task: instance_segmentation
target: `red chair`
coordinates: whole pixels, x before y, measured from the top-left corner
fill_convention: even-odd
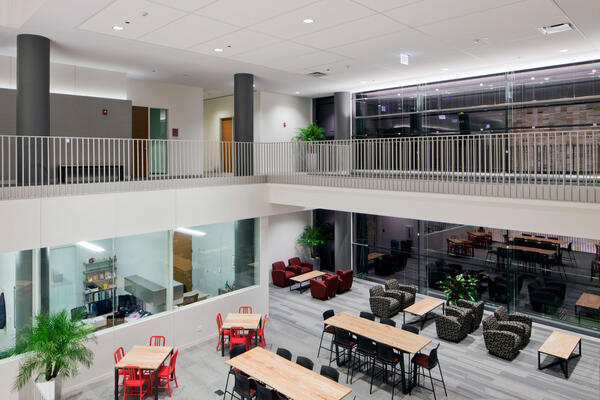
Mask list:
[[[338,288],[338,277],[337,275],[329,274],[329,275],[325,280],[325,284],[327,288],[327,297],[331,298],[336,296]]]
[[[266,344],[264,333],[268,315],[266,313],[262,322],[262,326],[258,329],[256,331],[256,335],[258,338],[258,342],[257,344],[264,348],[265,348]],[[251,338],[254,336],[250,336]]]
[[[144,383],[146,383],[147,379],[142,373],[141,369],[138,367],[132,366],[128,366],[123,368],[124,381],[123,380],[124,391],[124,395],[123,399],[125,400],[127,396],[139,396],[140,400],[143,398],[147,391],[143,389]],[[127,390],[129,389],[133,390],[130,392]],[[138,389],[137,391],[134,389]]]
[[[327,292],[327,287],[325,283],[326,282],[320,281],[319,280],[312,278],[314,279],[310,279],[310,289],[312,297],[322,300],[326,300],[328,299]]]
[[[222,317],[220,313],[218,313],[216,319],[217,324],[218,328],[218,335],[219,333],[217,348],[216,350],[218,351],[220,347],[221,343],[222,340],[222,336],[226,336],[223,339],[225,339],[224,343],[227,343],[228,339],[229,339],[230,331],[229,329],[222,329],[223,323]]]
[[[114,353],[114,357],[115,363],[116,364],[123,358],[125,353],[123,347],[119,347]],[[118,375],[120,376],[124,376],[124,372],[122,368],[118,370]],[[122,382],[119,386],[123,386]]]
[[[240,306],[238,310],[238,313],[241,314],[251,314],[253,313],[252,308],[251,306]]]
[[[244,327],[231,327],[230,332],[230,341],[229,339],[230,346],[230,350],[234,345],[239,344],[245,344],[248,351],[250,344],[251,336],[246,335]]]
[[[297,267],[286,267],[282,261],[279,261],[272,264],[272,279],[274,284],[281,287],[287,287],[290,283],[288,279],[297,275]]]
[[[149,343],[149,346],[165,346],[166,341],[164,336],[151,336]]]
[[[172,396],[170,385],[170,381],[175,381],[176,387],[178,387],[178,384],[175,371],[175,367],[178,354],[178,350],[175,350],[170,358],[169,365],[164,365],[160,367],[157,374],[158,376],[158,386],[152,386],[150,393],[151,396],[154,389],[168,389],[169,397],[173,397]],[[161,386],[161,381],[166,381],[166,383]]]
[[[338,279],[338,293],[342,293],[349,290],[352,286],[353,280],[353,270],[339,270],[336,272]]]
[[[299,269],[298,274],[304,274],[309,272],[313,270],[313,266],[312,263],[308,262],[301,262],[300,258],[298,257],[293,257],[288,260],[289,267],[290,266],[295,266]]]

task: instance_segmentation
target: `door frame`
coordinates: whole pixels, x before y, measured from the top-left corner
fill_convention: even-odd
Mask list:
[[[234,140],[233,121],[233,115],[228,117],[223,117],[219,118],[219,129],[220,133],[219,140],[222,144],[222,148],[220,152],[221,155],[220,160],[220,167],[223,172],[232,172],[233,170],[233,144]],[[223,120],[231,120],[231,145],[225,145],[223,139]],[[224,159],[225,153],[228,150],[229,156],[229,169],[226,171],[226,164]],[[229,149],[226,149],[227,146]]]

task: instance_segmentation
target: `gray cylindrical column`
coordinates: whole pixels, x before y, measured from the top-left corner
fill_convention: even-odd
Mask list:
[[[253,117],[254,75],[246,73],[239,73],[234,75],[234,123],[233,142],[245,142],[250,143],[254,141],[253,128]],[[253,175],[253,154],[251,145],[238,145],[234,145],[234,165],[234,171],[236,176],[249,175]]]
[[[350,92],[336,92],[334,95],[334,108],[335,130],[335,135],[334,137],[336,140],[351,139],[352,121],[352,97]]]
[[[50,136],[50,96],[49,92],[50,80],[50,40],[42,36],[26,34],[17,35],[17,90],[16,113],[16,135],[37,136]],[[19,157],[23,159],[18,164],[26,170],[18,171],[18,182],[22,185],[42,184],[47,176],[46,171],[47,160],[43,159],[45,144],[42,140],[25,138],[19,141]]]
[[[350,235],[351,229],[351,213],[338,211],[335,211],[334,220],[334,236],[335,262],[336,268],[349,268],[351,264],[351,239]],[[352,97],[350,92],[335,92],[334,96],[335,140],[347,140],[351,139],[352,123]]]

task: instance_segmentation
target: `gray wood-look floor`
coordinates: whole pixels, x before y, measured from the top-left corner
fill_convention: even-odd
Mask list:
[[[595,339],[584,337],[582,343],[582,357],[571,361],[569,366],[570,378],[565,379],[559,366],[541,370],[537,370],[537,349],[554,329],[534,324],[530,344],[512,361],[506,361],[488,354],[484,344],[481,328],[457,344],[440,340],[436,336],[434,321],[428,321],[422,334],[434,340],[428,348],[440,342],[439,357],[450,399],[519,399],[556,400],[561,399],[600,400],[600,343]],[[318,361],[316,356],[322,325],[322,311],[331,308],[338,312],[346,311],[356,314],[363,310],[369,311],[368,289],[373,283],[355,279],[352,290],[327,301],[322,301],[312,298],[309,291],[302,293],[272,286],[270,290],[270,310],[266,329],[267,349],[274,351],[280,346],[291,350],[295,358],[299,354],[315,360],[315,370],[319,370],[321,365],[328,364],[328,355],[323,350]],[[174,389],[173,397],[179,399],[217,399],[216,391],[224,387],[227,369],[224,360],[215,350],[216,336],[214,342],[197,345],[180,352],[177,368],[179,388]],[[351,387],[357,399],[391,399],[390,387],[378,381],[372,395],[369,395],[369,377],[358,373]],[[107,379],[69,396],[68,399],[113,399],[113,379]],[[412,393],[412,399],[433,399],[432,393],[417,387]],[[444,398],[442,384],[436,385],[437,398]],[[408,398],[397,387],[394,398]],[[345,382],[346,368],[341,366],[341,383]],[[402,313],[393,318],[400,324],[402,320]],[[159,397],[169,398],[165,390]],[[436,369],[433,377],[439,376]],[[221,310],[225,313],[233,310]]]

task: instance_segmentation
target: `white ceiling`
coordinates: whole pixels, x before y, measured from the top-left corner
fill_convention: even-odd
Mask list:
[[[600,58],[600,1],[596,0],[165,0],[48,0],[18,29],[0,28],[0,53],[15,54],[15,36],[19,33],[35,33],[47,36],[53,41],[52,61],[124,71],[131,77],[200,86],[207,89],[223,91],[231,90],[233,73],[238,72],[255,73],[258,89],[308,96],[322,95],[344,90],[356,91],[453,78]],[[570,21],[575,27],[574,31],[546,36],[539,34],[537,27]],[[410,66],[400,65],[400,53],[410,54]],[[329,75],[318,79],[305,75],[315,70]],[[113,25],[124,26],[122,31],[112,30]],[[307,18],[315,20],[311,25],[302,22]],[[223,48],[223,53],[215,53],[214,48]]]

